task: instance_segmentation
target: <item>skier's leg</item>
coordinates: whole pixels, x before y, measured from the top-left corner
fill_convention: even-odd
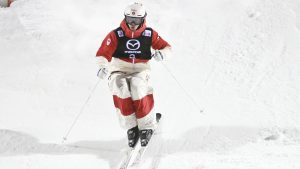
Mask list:
[[[140,130],[147,129],[151,129],[155,128],[156,122],[155,113],[153,113],[154,102],[153,95],[153,90],[149,83],[149,71],[147,70],[139,73],[133,74],[131,79],[130,80],[130,85],[131,93],[133,101],[138,124]]]
[[[111,91],[113,95],[113,99],[115,107],[116,108],[120,123],[121,127],[126,129],[130,129],[136,126],[137,126],[136,116],[135,116],[133,103],[130,92],[128,80],[126,77],[126,75],[120,72],[116,73],[112,73],[109,79],[109,86]]]
[[[111,92],[112,90],[114,104],[116,108],[119,119],[120,124],[123,128],[127,129],[128,143],[129,147],[134,147],[136,144],[138,140],[139,136],[139,130],[137,125],[137,121],[134,109],[133,103],[130,92],[129,83],[128,79],[126,75],[122,73],[112,73],[109,79],[109,84]]]

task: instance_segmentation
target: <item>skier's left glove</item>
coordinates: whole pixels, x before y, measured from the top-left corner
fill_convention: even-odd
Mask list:
[[[172,47],[168,46],[162,49],[157,50],[156,48],[156,50],[152,50],[152,57],[157,61],[169,60],[167,59],[170,57],[171,53],[171,48]]]
[[[155,50],[153,54],[152,55],[153,58],[157,61],[163,61],[164,60],[164,56],[162,51],[160,50]]]

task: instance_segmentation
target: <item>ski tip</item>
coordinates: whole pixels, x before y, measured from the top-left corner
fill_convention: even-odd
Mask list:
[[[159,120],[161,119],[162,115],[161,113],[156,113],[156,119]]]

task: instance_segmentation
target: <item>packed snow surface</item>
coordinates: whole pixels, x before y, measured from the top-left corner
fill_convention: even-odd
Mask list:
[[[151,60],[152,68],[151,82],[154,88],[155,111],[163,114],[161,136],[156,153],[146,159],[144,168],[173,169],[300,169],[300,0],[212,0],[208,1],[184,0],[143,0],[148,12],[147,25],[153,28],[172,45],[172,56],[161,64]],[[98,81],[95,54],[105,36],[112,30],[118,27],[123,17],[123,9],[133,1],[101,0],[74,1],[70,0],[17,0],[8,8],[0,8],[0,169],[114,169],[120,160],[123,148],[126,147],[126,133],[119,126],[112,100],[106,81]]]

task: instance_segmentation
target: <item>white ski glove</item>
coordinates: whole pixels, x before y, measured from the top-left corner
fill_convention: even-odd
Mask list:
[[[105,66],[101,67],[100,67],[98,72],[97,75],[100,79],[105,79],[107,77],[108,73],[108,68]]]
[[[97,76],[101,79],[105,79],[109,73],[108,68],[108,63],[107,59],[101,56],[99,57],[97,57],[97,62],[99,66],[99,70],[97,74]]]
[[[164,60],[164,56],[162,52],[159,50],[155,50],[155,51],[152,55],[152,56],[155,60],[159,62],[159,61],[163,61]]]

